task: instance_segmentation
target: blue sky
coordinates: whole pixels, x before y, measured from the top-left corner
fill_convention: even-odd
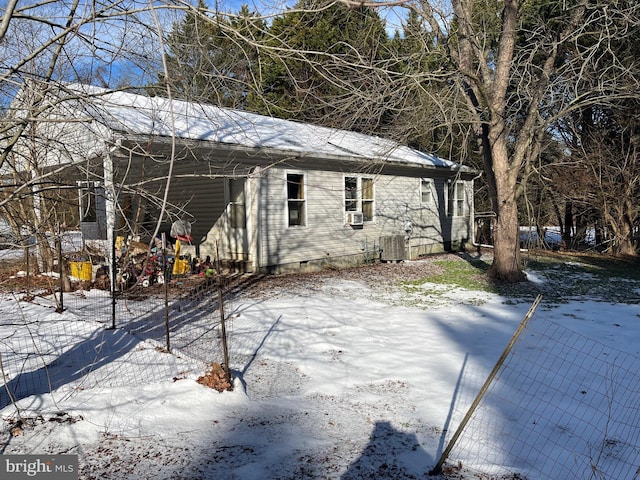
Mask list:
[[[222,10],[237,12],[243,4],[248,5],[251,10],[255,10],[261,13],[277,13],[282,11],[288,6],[292,6],[297,2],[294,0],[277,0],[273,1],[263,0],[206,0],[209,5],[213,8],[217,7]],[[401,7],[380,7],[379,12],[380,16],[386,20],[387,27],[387,31],[391,37],[396,30],[401,30],[401,22],[407,10]]]

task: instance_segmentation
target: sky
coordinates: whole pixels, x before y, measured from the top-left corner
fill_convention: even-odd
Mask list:
[[[160,66],[158,45],[149,39],[156,37],[156,18],[163,31],[168,31],[179,16],[179,11],[159,8],[154,11],[153,15],[148,12],[136,14],[140,23],[115,16],[111,19],[88,23],[78,28],[78,33],[83,40],[71,39],[64,51],[63,60],[54,74],[55,79],[90,82],[98,85],[107,85],[114,87],[149,84],[157,81],[157,70]],[[55,37],[60,30],[43,27],[44,21],[24,20],[19,25],[15,18],[10,24],[16,31],[10,31],[8,37],[10,43],[4,42],[4,67],[0,66],[0,74],[8,74],[15,65]],[[209,2],[211,8],[237,12],[242,4],[246,3],[264,14],[278,14],[286,8],[287,2],[274,2],[222,0]],[[68,12],[65,4],[56,1],[52,5],[42,6],[32,11],[47,19],[53,19],[64,24]],[[386,19],[388,33],[391,37],[400,26],[404,8],[380,8],[380,15]],[[20,67],[21,72],[17,76],[11,73],[12,81],[21,75],[31,73],[34,68],[42,72],[46,70],[50,54],[40,51],[35,59],[42,65],[29,65]],[[94,4],[81,4],[80,13],[90,16]],[[1,103],[8,104],[14,93],[13,89],[2,94],[7,98],[0,98]],[[291,6],[296,2],[288,2]],[[114,15],[115,9],[109,15]]]
[[[255,0],[222,0],[220,1],[208,0],[208,3],[211,7],[234,12],[239,11],[242,5],[248,5],[250,9],[266,14],[273,13],[279,13],[285,10],[289,6],[293,6],[296,2],[291,0],[287,1],[283,0],[277,1]],[[379,7],[379,15],[386,21],[387,32],[391,38],[397,30],[402,32],[402,22],[406,12],[406,8],[397,7]]]
[[[0,298],[0,346],[5,373],[13,387],[19,370],[35,377],[45,358],[52,373],[67,372],[51,394],[22,392],[18,405],[26,422],[16,437],[7,434],[16,424],[16,407],[7,405],[1,410],[4,454],[79,454],[82,478],[121,479],[293,479],[426,478],[531,305],[531,299],[513,298],[418,281],[411,289],[397,287],[394,281],[372,281],[375,269],[369,274],[330,273],[308,278],[276,277],[251,293],[234,297],[226,306],[234,390],[220,393],[195,381],[208,369],[204,359],[176,346],[168,355],[157,341],[129,335],[124,329],[104,330],[95,308],[106,299],[104,292],[90,290],[74,298],[66,312],[55,314],[51,297],[39,296],[29,303],[7,293]],[[640,413],[637,407],[638,367],[640,363],[640,305],[606,302],[594,297],[578,297],[561,302],[541,302],[452,452],[445,469],[454,478],[477,478],[478,472],[498,478],[517,473],[530,480],[555,478],[586,479],[598,472],[604,478],[631,479],[640,461]],[[173,332],[193,346],[204,341],[197,316]],[[429,266],[428,260],[386,265],[396,278],[411,277]],[[554,287],[544,272],[527,271],[531,282],[543,289]],[[83,354],[96,362],[90,372],[79,371]],[[20,354],[37,344],[40,355],[28,360]],[[156,308],[144,301],[133,307],[150,310]]]

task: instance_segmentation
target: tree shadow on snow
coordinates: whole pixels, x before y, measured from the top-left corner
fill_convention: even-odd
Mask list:
[[[369,442],[360,455],[349,467],[347,471],[341,476],[341,480],[384,479],[392,479],[397,480],[406,479],[425,478],[428,471],[432,468],[434,463],[433,459],[421,446],[416,436],[396,429],[387,421],[377,421],[370,437]]]

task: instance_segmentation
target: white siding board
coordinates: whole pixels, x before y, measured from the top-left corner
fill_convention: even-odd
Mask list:
[[[444,216],[437,206],[444,201],[444,179],[436,179],[435,184],[437,193],[432,206],[425,209],[421,202],[420,189],[421,178],[384,175],[375,175],[375,216],[373,222],[366,222],[362,228],[355,228],[345,224],[344,199],[344,175],[355,176],[360,174],[311,170],[304,171],[272,168],[261,180],[261,201],[263,208],[260,214],[260,239],[263,245],[261,266],[279,265],[300,262],[325,260],[329,262],[336,257],[368,254],[377,248],[380,236],[405,234],[405,222],[411,222],[413,226],[411,234],[413,245],[436,245],[466,229],[467,218],[453,219]],[[286,182],[286,173],[304,173],[306,185],[307,223],[304,227],[287,227]]]
[[[405,235],[405,223],[412,223],[411,248],[435,246],[450,246],[452,240],[470,239],[469,217],[447,217],[444,210],[446,205],[445,186],[447,178],[434,178],[434,197],[431,205],[423,206],[421,196],[421,177],[379,174],[374,176],[352,172],[329,171],[296,168],[272,167],[257,174],[246,185],[247,229],[241,233],[229,227],[224,178],[191,177],[173,179],[169,201],[184,207],[193,218],[192,232],[195,243],[201,242],[199,254],[215,256],[217,251],[224,258],[249,261],[253,266],[266,267],[309,262],[333,262],[340,257],[359,256],[371,259],[378,254],[380,236],[393,235]],[[374,178],[374,220],[361,227],[353,227],[345,223],[344,195],[344,176]],[[306,226],[288,227],[286,173],[304,174],[305,181]],[[203,174],[207,163],[184,159],[174,166],[177,175]],[[245,248],[239,247],[238,234],[246,235]],[[140,174],[130,173],[129,180],[135,182]],[[472,193],[472,182],[468,182],[468,198]],[[167,168],[166,164],[153,173],[158,174]],[[158,182],[158,192],[164,183]],[[148,169],[145,175],[152,175]]]
[[[456,167],[453,163],[400,146],[392,156],[374,154],[381,139],[344,132],[332,132],[332,141],[312,146],[308,142],[315,136],[307,135],[305,140],[297,133],[314,131],[315,127],[287,122],[287,130],[275,128],[281,121],[260,116],[263,128],[257,130],[255,124],[234,143],[209,135],[192,135],[186,129],[184,138],[177,138],[176,159],[168,202],[173,205],[173,219],[181,217],[192,222],[192,235],[196,243],[201,242],[201,255],[214,255],[218,250],[224,257],[253,261],[260,267],[326,259],[329,263],[338,256],[369,255],[383,235],[404,235],[406,221],[412,224],[411,245],[445,245],[472,238],[473,206],[473,181],[467,180],[468,216],[454,218],[446,216],[445,182],[458,173],[468,180],[474,172]],[[114,181],[116,188],[129,185],[131,196],[145,191],[161,198],[164,192],[171,144],[168,131],[141,129],[146,118],[137,102],[119,105],[115,111],[122,124],[113,121],[102,123],[106,117],[102,114],[91,120],[92,109],[76,111],[77,101],[66,107],[63,103],[52,109],[48,116],[57,119],[86,117],[86,122],[43,122],[39,127],[41,163],[48,165],[75,164],[95,181],[103,176],[101,161],[107,153],[117,164]],[[374,220],[357,229],[345,223],[344,196],[344,175],[375,178],[375,207]],[[265,169],[247,182],[247,228],[245,233],[230,229],[224,175],[247,176],[257,164]],[[286,172],[305,174],[306,225],[290,228],[287,224]],[[421,203],[421,177],[434,175],[435,196],[433,205],[427,208]],[[274,143],[245,143],[247,133],[259,131]],[[352,139],[349,149],[335,144],[339,139]],[[160,100],[139,97],[140,102],[155,102]],[[184,214],[175,215],[176,207],[184,208]],[[237,125],[229,123],[225,126],[235,132]],[[297,166],[284,168],[285,162],[294,162]],[[16,153],[29,146],[16,145]],[[238,235],[245,235],[245,242],[238,242]],[[68,175],[75,184],[77,174]],[[164,177],[148,183],[153,176]],[[124,93],[117,98],[133,98]],[[385,172],[368,176],[366,172]],[[197,119],[188,115],[182,120]]]

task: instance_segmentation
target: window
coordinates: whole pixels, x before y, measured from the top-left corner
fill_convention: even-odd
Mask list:
[[[246,228],[246,207],[244,187],[245,182],[243,178],[232,178],[228,180],[229,204],[229,215],[230,227],[238,229],[242,229]]]
[[[448,196],[447,213],[450,216],[464,216],[465,192],[465,187],[464,182],[460,181],[449,182],[447,192]]]
[[[97,222],[96,204],[96,200],[95,191],[92,187],[82,190],[81,209],[81,222]]]
[[[357,211],[358,209],[357,177],[345,177],[345,211],[350,212]]]
[[[372,221],[374,214],[374,196],[373,179],[369,178],[361,178],[362,190],[362,205],[363,221]]]
[[[304,177],[302,174],[287,174],[287,194],[288,226],[306,226],[305,205],[305,200]]]
[[[420,191],[421,198],[421,204],[424,206],[429,206],[433,205],[434,201],[433,190],[433,179],[421,179],[421,193]]]
[[[349,177],[345,177],[344,193],[345,197],[345,212],[362,212],[364,221],[372,221],[374,217],[374,180],[371,178]]]

